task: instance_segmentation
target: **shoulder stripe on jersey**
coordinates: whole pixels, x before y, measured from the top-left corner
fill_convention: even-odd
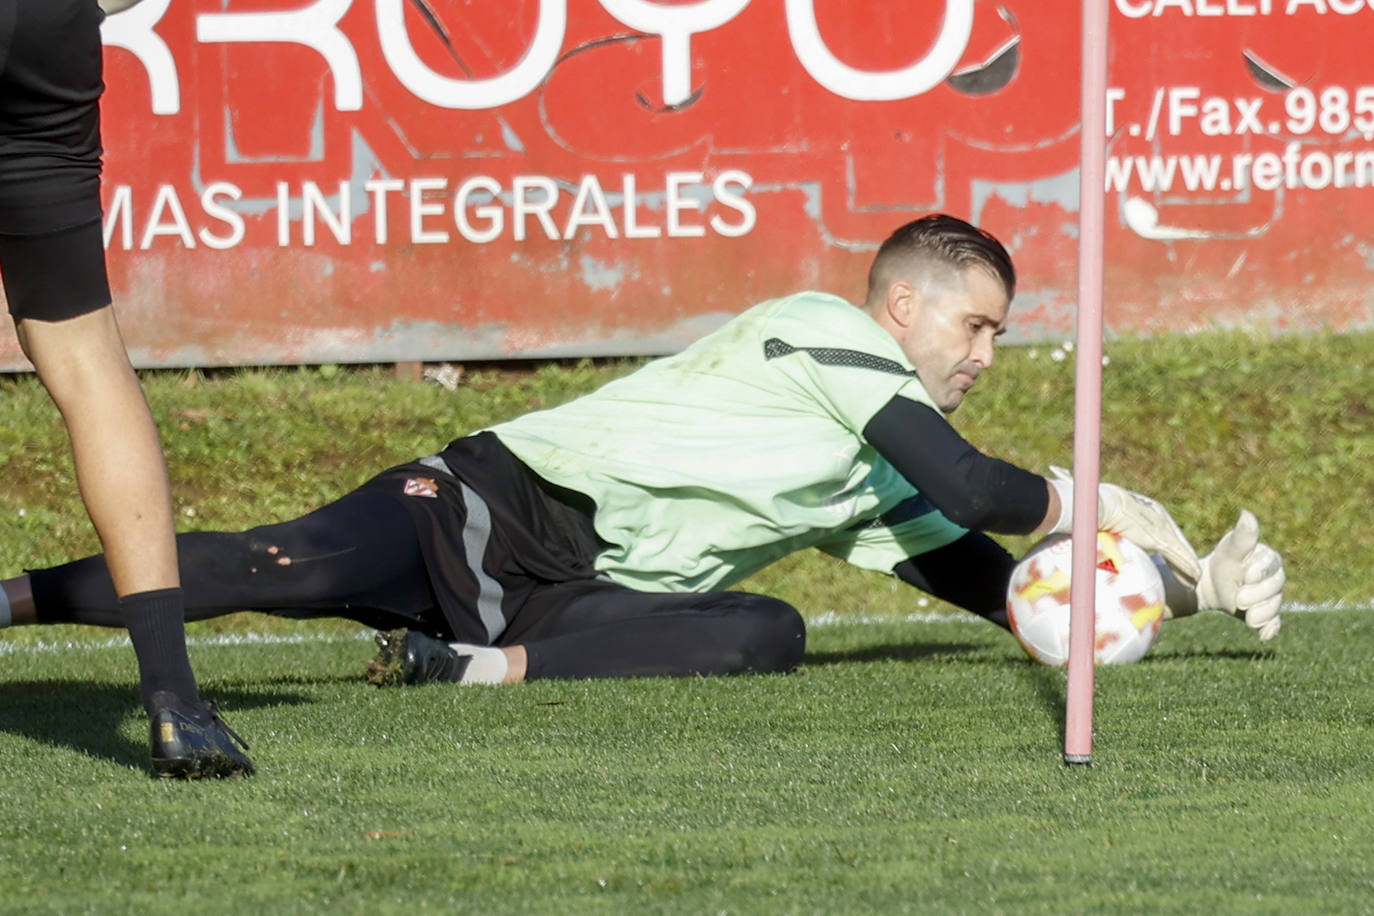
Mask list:
[[[790,345],[778,338],[771,338],[764,342],[764,356],[767,361],[800,352],[809,356],[821,365],[868,369],[913,378],[917,376],[915,370],[908,370],[895,361],[856,350],[838,348],[796,347]]]

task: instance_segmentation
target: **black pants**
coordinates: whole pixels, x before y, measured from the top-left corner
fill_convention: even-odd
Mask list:
[[[416,526],[406,504],[380,486],[369,485],[299,519],[236,533],[206,532],[179,534],[177,544],[188,620],[200,620],[248,609],[290,618],[343,617],[380,629],[411,627],[443,639],[487,642],[473,629],[457,633],[439,603]],[[561,582],[535,582],[522,593],[519,607],[509,608],[510,622],[494,641],[498,645],[522,644],[528,649],[528,678],[566,678],[715,675],[788,671],[801,662],[805,640],[803,620],[793,607],[779,600],[750,593],[660,594],[638,592],[593,576]],[[95,556],[30,574],[39,622],[121,627],[116,599],[103,556]],[[501,557],[486,557],[487,568],[500,567]]]

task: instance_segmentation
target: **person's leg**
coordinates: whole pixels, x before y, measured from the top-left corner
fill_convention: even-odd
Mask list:
[[[129,632],[140,669],[140,697],[150,719],[150,744],[155,775],[180,777],[227,776],[254,772],[254,764],[235,746],[242,743],[223,723],[215,709],[201,701],[185,644],[183,597],[178,576],[170,491],[160,441],[140,385],[125,351],[110,306],[60,321],[21,318],[16,321],[20,342],[67,423],[78,485],[89,514],[110,559],[110,569],[120,617]]]
[[[122,595],[178,586],[170,488],[160,440],[139,381],[129,361],[112,309],[108,307],[57,323],[27,319],[16,322],[20,342],[66,422],[70,436],[78,484],[87,509],[104,546],[116,593]]]
[[[149,716],[154,772],[158,775],[227,775],[254,770],[212,708],[202,703],[186,652],[181,592],[178,583],[170,492],[158,435],[112,314],[101,230],[99,100],[102,90],[101,9],[87,0],[11,3],[8,51],[0,77],[0,210],[0,272],[20,343],[67,422],[81,493],[100,538],[111,555],[120,602],[140,666],[140,695]]]
[[[519,640],[527,655],[525,679],[728,675],[748,673],[779,673],[792,670],[801,662],[805,647],[805,624],[796,609],[777,598],[744,592],[718,592],[702,594],[647,594],[601,583],[590,589],[579,583],[569,589],[575,595],[543,624]],[[539,600],[558,600],[557,587]]]
[[[677,677],[787,672],[800,664],[805,648],[805,623],[793,606],[772,597],[740,592],[696,594],[649,594],[601,581],[577,581],[539,588],[496,647],[445,642],[403,630],[379,636],[380,654],[369,666],[369,680],[379,685],[449,681],[470,684],[508,684],[537,679],[579,679],[605,677]]]
[[[294,617],[346,617],[380,629],[403,626],[424,629],[438,636],[447,635],[428,578],[414,527],[405,509],[388,495],[364,488],[300,518],[236,533],[190,532],[176,537],[188,620],[200,620],[248,609]],[[123,624],[106,558],[96,555],[5,581],[0,586],[9,599],[14,625],[71,623],[117,627]]]
[[[110,306],[80,316],[55,323],[24,318],[16,323],[20,342],[61,413],[69,430],[78,486],[105,551],[114,589],[124,605],[142,676],[141,693],[146,706],[156,691],[170,691],[191,705],[200,700],[185,648],[170,488],[159,437],[140,384],[129,361]]]

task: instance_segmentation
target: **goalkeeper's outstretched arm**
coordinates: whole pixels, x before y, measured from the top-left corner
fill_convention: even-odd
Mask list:
[[[865,426],[862,436],[948,519],[968,529],[1008,534],[1068,533],[1072,523],[1072,481],[1067,473],[1056,468],[1049,479],[980,452],[951,427],[945,417],[931,407],[898,395],[881,408]],[[1120,534],[1148,551],[1159,551],[1183,576],[1195,580],[1200,574],[1197,555],[1166,509],[1155,500],[1104,482],[1098,486],[1099,528]]]

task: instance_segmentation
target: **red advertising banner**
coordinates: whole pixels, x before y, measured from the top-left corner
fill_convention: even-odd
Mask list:
[[[880,240],[901,222],[936,209],[972,219],[1006,241],[1021,274],[1011,341],[1072,334],[1076,263],[1079,45],[1077,4],[1056,0],[415,0],[146,0],[106,21],[105,233],[116,306],[136,363],[157,366],[509,358],[668,353],[757,301],[808,287],[861,298],[868,261]],[[1106,322],[1111,333],[1241,326],[1285,331],[1374,325],[1374,72],[1360,62],[1374,23],[1374,0],[1112,0],[1108,116]],[[0,369],[27,367],[9,330],[0,339]]]

